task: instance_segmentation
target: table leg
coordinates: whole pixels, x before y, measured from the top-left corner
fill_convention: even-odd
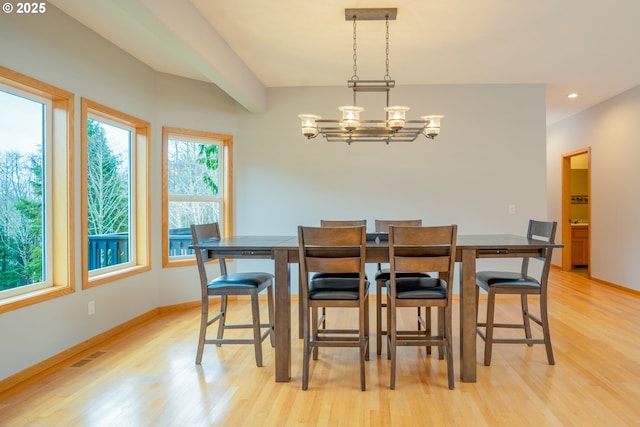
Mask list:
[[[460,278],[460,338],[461,378],[462,382],[476,382],[476,323],[477,317],[476,313],[477,309],[475,301],[476,249],[462,249],[462,258]]]
[[[288,251],[284,250],[274,249],[275,273],[275,382],[288,382],[291,377],[291,305]]]

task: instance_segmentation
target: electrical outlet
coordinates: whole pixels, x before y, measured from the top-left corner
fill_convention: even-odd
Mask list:
[[[508,209],[509,214],[514,215],[516,211],[516,207],[515,204],[509,204]]]
[[[95,314],[95,300],[94,302],[93,300],[88,302],[88,315],[92,315]]]

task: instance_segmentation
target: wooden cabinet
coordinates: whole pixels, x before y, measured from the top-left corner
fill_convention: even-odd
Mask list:
[[[589,243],[588,245],[589,227],[587,224],[578,224],[576,225],[572,225],[572,246],[571,250],[572,264],[572,268],[578,266],[588,266],[589,260]]]

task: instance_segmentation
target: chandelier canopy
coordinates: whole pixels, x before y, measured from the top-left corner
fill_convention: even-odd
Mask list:
[[[407,106],[389,106],[389,92],[395,85],[389,74],[389,20],[396,20],[397,8],[362,8],[360,9],[345,9],[345,19],[353,21],[353,67],[354,73],[348,82],[348,86],[353,92],[353,105],[337,107],[342,113],[342,119],[322,119],[319,115],[309,114],[300,114],[303,135],[310,139],[320,134],[328,141],[341,141],[350,144],[355,141],[392,142],[412,142],[422,134],[432,140],[439,134],[441,115],[433,115],[421,116],[421,120],[406,120],[406,112],[411,108]],[[386,48],[385,59],[386,73],[382,80],[360,80],[357,74],[357,50],[356,23],[360,20],[384,20],[386,27]],[[360,120],[360,114],[365,109],[358,106],[356,96],[358,92],[386,92],[385,120]]]

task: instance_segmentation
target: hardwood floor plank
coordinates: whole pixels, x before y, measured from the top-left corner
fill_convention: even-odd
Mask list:
[[[309,391],[301,391],[301,343],[293,337],[291,383],[274,383],[274,350],[264,341],[264,368],[256,368],[252,346],[206,346],[201,367],[194,364],[200,309],[160,310],[158,316],[120,333],[68,360],[62,367],[0,394],[0,426],[23,426],[337,426],[341,425],[394,426],[446,425],[467,426],[634,426],[640,418],[640,348],[639,341],[640,297],[554,268],[550,277],[549,311],[556,366],[547,365],[544,346],[496,345],[491,367],[478,365],[477,383],[460,383],[458,355],[458,304],[453,305],[456,385],[453,391],[447,389],[446,362],[437,359],[437,350],[429,357],[423,348],[400,347],[396,390],[390,390],[386,348],[380,358],[373,356],[367,364],[367,391],[360,392],[357,349],[321,349],[320,360],[311,363]],[[507,321],[518,318],[518,299],[505,298],[498,303],[497,314]],[[249,301],[240,298],[232,303],[231,321],[249,310]],[[356,319],[350,314],[329,311],[329,321],[349,322]],[[482,360],[483,342],[478,338],[478,361]],[[292,311],[293,332],[297,331],[297,313]],[[401,321],[413,322],[408,311]],[[372,306],[372,331],[376,313]]]

